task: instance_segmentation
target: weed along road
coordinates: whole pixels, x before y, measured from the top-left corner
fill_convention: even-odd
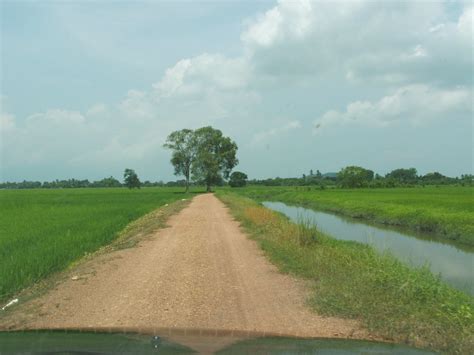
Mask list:
[[[279,273],[275,266],[269,263],[258,246],[243,233],[222,202],[212,194],[203,194],[195,197],[188,207],[168,220],[169,227],[160,230],[150,238],[146,238],[133,248],[119,250],[99,256],[80,265],[67,279],[45,294],[22,305],[0,320],[0,328],[53,328],[98,327],[162,327],[241,330],[275,332],[288,335],[351,338],[367,338],[368,334],[354,321],[318,316],[305,305],[308,286],[292,277]]]

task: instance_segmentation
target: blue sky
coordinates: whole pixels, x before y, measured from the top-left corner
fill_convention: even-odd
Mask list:
[[[416,167],[421,174],[436,170],[451,176],[472,172],[473,100],[473,11],[471,2],[377,1],[355,1],[235,1],[213,2],[101,1],[1,1],[1,120],[1,180],[46,180],[71,177],[96,179],[112,175],[120,177],[125,167],[134,168],[142,179],[159,180],[174,179],[168,152],[161,147],[166,137],[172,130],[212,125],[221,129],[239,144],[239,169],[251,177],[298,176],[311,170],[336,171],[347,165],[361,165],[383,174],[398,167]]]

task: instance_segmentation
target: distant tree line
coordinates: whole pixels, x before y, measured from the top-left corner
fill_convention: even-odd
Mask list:
[[[122,187],[122,183],[118,180],[112,177],[108,177],[101,180],[91,182],[87,179],[83,180],[76,179],[58,180],[41,182],[39,181],[27,181],[25,180],[21,182],[8,182],[0,183],[0,188],[7,189],[24,189],[43,188],[47,189],[68,188],[87,188],[94,187],[98,188],[111,187]]]
[[[335,173],[330,173],[322,174],[318,169],[315,174],[312,169],[308,175],[304,174],[300,177],[288,178],[273,178],[258,180],[248,180],[248,185],[279,186],[318,186],[323,189],[327,187],[355,188],[364,187],[378,188],[387,187],[404,187],[434,185],[456,185],[469,186],[473,185],[474,175],[470,174],[464,174],[459,177],[449,177],[437,172],[433,172],[422,175],[418,175],[416,168],[398,169],[393,170],[384,176],[375,173],[371,170],[358,166],[348,166]]]
[[[21,182],[6,182],[0,183],[0,189],[38,189],[42,188],[49,189],[74,188],[98,188],[121,187],[127,187],[127,185],[112,177],[111,177],[97,181],[81,180],[74,179],[47,181],[43,182],[39,181],[29,181],[25,180]],[[186,187],[186,181],[183,179],[179,179],[166,182],[160,181],[150,181],[148,180],[140,182],[140,187]],[[224,186],[228,183],[223,179],[215,184],[217,186]],[[198,182],[190,182],[189,186],[203,186]],[[242,184],[242,182],[238,182],[238,184]]]
[[[36,181],[8,182],[0,183],[0,189],[32,189],[43,188],[47,189],[74,188],[98,188],[121,187],[126,187],[126,185],[113,177],[109,177],[98,181],[80,180],[74,179],[47,181],[46,182]],[[169,182],[158,181],[154,182],[148,180],[140,182],[140,187],[185,187],[185,180],[167,181]],[[220,186],[224,185],[224,181],[223,181]]]
[[[321,189],[330,188],[360,188],[364,187],[373,188],[409,187],[435,185],[451,185],[470,186],[474,185],[474,174],[464,174],[459,177],[447,177],[438,172],[431,172],[420,176],[415,168],[403,168],[394,170],[384,176],[379,175],[371,170],[356,166],[349,166],[342,169],[337,173],[327,173],[323,174],[318,170],[310,172],[299,177],[288,178],[248,179],[246,174],[238,171],[231,173],[227,182],[221,175],[213,180],[213,185],[220,186],[242,187],[246,185],[277,186],[315,186]],[[70,188],[78,188],[141,187],[186,187],[192,185],[198,186],[206,183],[202,180],[190,181],[183,179],[165,182],[161,181],[153,182],[147,180],[142,182],[137,177],[130,179],[127,185],[126,174],[130,176],[130,170],[134,173],[133,169],[126,169],[123,183],[111,176],[97,181],[82,180],[78,179],[56,180],[48,182],[33,181],[11,182],[0,183],[0,189],[28,189],[43,188],[47,189]]]
[[[323,188],[327,186],[334,186],[336,183],[337,173],[328,173],[322,174],[318,169],[315,173],[311,169],[308,175],[304,174],[300,178],[296,177],[286,178],[279,178],[281,177],[262,179],[253,179],[248,181],[249,185],[276,186],[306,186],[315,185],[319,186]]]
[[[336,182],[338,186],[345,188],[371,187],[375,188],[392,187],[407,187],[433,185],[472,185],[474,176],[471,174],[464,174],[459,177],[449,177],[437,172],[431,172],[420,176],[415,168],[401,168],[393,170],[384,176],[375,173],[371,170],[356,166],[350,166],[342,169],[337,175]]]
[[[474,181],[474,175],[470,174],[464,174],[459,177],[448,177],[438,172],[431,172],[420,176],[415,168],[404,168],[396,169],[382,176],[369,169],[357,166],[348,166],[335,173],[329,173],[323,174],[318,170],[314,173],[312,169],[308,175],[304,174],[300,177],[288,178],[271,178],[259,180],[255,179],[247,181],[249,185],[278,186],[318,186],[322,189],[327,187],[354,188],[363,188],[361,187],[376,188],[407,187],[434,185],[451,185],[472,186]]]
[[[131,188],[149,187],[158,186],[164,186],[164,182],[149,182],[151,181],[140,182],[137,175],[133,169],[126,168],[124,172],[124,181],[123,183],[111,176],[100,180],[91,182],[87,179],[81,180],[78,179],[56,180],[49,182],[32,181],[12,182],[8,182],[0,183],[0,189],[28,189],[43,188],[47,189],[70,188],[116,188],[125,186]]]

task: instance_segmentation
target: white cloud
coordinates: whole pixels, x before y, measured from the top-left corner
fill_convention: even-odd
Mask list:
[[[427,55],[427,51],[419,44],[414,48],[412,56],[416,58],[417,57],[426,57]]]
[[[253,21],[249,22],[248,28],[242,33],[241,38],[244,43],[250,47],[269,47],[280,41],[302,39],[309,32],[313,22],[313,6],[311,1],[307,0],[297,1],[298,2],[283,1],[279,1],[278,5],[268,11],[264,14],[259,16]]]
[[[5,108],[7,99],[4,95],[0,95],[0,137],[15,128],[15,116],[8,112],[7,113]]]
[[[101,165],[102,164],[116,164],[120,165],[133,162],[141,161],[150,157],[150,155],[154,155],[160,148],[162,143],[160,139],[157,140],[152,134],[147,134],[143,133],[142,139],[136,140],[132,142],[127,142],[124,136],[113,136],[108,139],[101,145],[97,146],[95,150],[89,151],[79,152],[70,159],[69,163],[73,166],[82,166],[85,164]]]
[[[153,85],[157,98],[173,96],[191,96],[199,93],[203,90],[223,90],[227,91],[238,90],[246,87],[249,79],[249,66],[244,58],[228,58],[219,54],[203,54],[196,57],[181,60],[171,68],[167,69],[163,79]]]
[[[291,120],[278,127],[276,127],[263,131],[256,133],[253,137],[251,141],[251,145],[258,145],[263,143],[274,137],[278,136],[286,132],[297,129],[301,128],[302,126],[301,122],[297,120]]]
[[[86,116],[92,117],[96,116],[97,117],[102,117],[108,113],[108,108],[105,104],[99,103],[100,104],[96,104],[89,108],[86,112]]]
[[[463,12],[459,18],[457,25],[458,30],[469,42],[469,39],[472,45],[473,28],[474,8],[471,3],[471,6],[467,6],[465,7]]]
[[[336,2],[320,1],[290,1],[281,0],[275,7],[251,21],[242,35],[242,40],[256,73],[264,76],[314,81],[322,77],[329,80],[337,76],[361,83],[371,80],[377,82],[391,84],[409,84],[421,81],[451,85],[467,79],[462,74],[472,69],[472,7],[466,6],[458,21],[450,21],[441,2],[389,2],[359,1]],[[456,68],[456,76],[439,70],[441,65]]]
[[[205,53],[180,60],[166,70],[163,77],[146,90],[130,90],[120,102],[108,105],[97,104],[82,112],[53,108],[18,121],[12,114],[0,112],[3,145],[10,164],[42,164],[53,161],[60,165],[106,164],[112,161],[122,165],[129,161],[150,161],[160,148],[168,132],[185,127],[194,128],[209,124],[230,130],[226,134],[252,137],[251,144],[256,146],[304,127],[304,119],[299,116],[299,107],[292,105],[296,112],[278,112],[270,122],[256,122],[271,111],[271,106],[279,105],[284,90],[293,92],[283,100],[295,103],[301,94],[308,96],[305,110],[319,109],[324,113],[313,123],[317,132],[328,126],[355,124],[381,127],[397,124],[421,125],[436,120],[472,115],[472,46],[472,6],[466,5],[458,19],[452,19],[446,15],[442,3],[353,1],[337,2],[303,0],[299,1],[281,0],[271,9],[247,22],[241,34],[241,55],[229,57],[219,53]],[[331,106],[317,97],[310,97],[309,93],[323,90],[336,82],[340,84],[341,98],[338,105]],[[380,100],[359,100],[374,83],[381,89]],[[93,37],[86,28],[84,42],[95,49]],[[282,121],[281,117],[296,117],[301,119]],[[345,110],[326,110],[331,107],[345,107]],[[306,86],[296,86],[294,82],[302,82]]]
[[[125,98],[120,102],[118,106],[121,113],[133,120],[144,120],[153,118],[155,111],[155,105],[153,101],[148,92],[141,91],[137,90],[130,90],[127,94]]]
[[[412,85],[400,88],[391,95],[386,96],[377,101],[356,101],[348,104],[344,112],[333,110],[327,112],[314,121],[314,132],[319,133],[323,129],[330,126],[354,124],[372,126],[386,126],[397,123],[406,122],[412,125],[423,125],[435,120],[462,116],[473,117],[472,104],[473,100],[472,91],[462,88],[447,90],[432,88],[426,85]]]
[[[16,130],[7,136],[6,141],[6,151],[8,147],[8,162],[18,161],[23,164],[39,164],[54,160],[67,162],[72,154],[77,151],[87,148],[92,136],[95,132],[88,129],[86,119],[80,112],[56,109],[52,109],[42,113],[33,114],[26,118],[22,124],[18,124]]]
[[[85,122],[85,117],[81,113],[77,111],[73,111],[58,109],[51,109],[43,113],[37,113],[32,115],[27,118],[27,126],[32,126],[36,128],[46,126],[49,124],[60,126],[71,127],[71,125],[79,125]]]
[[[5,134],[9,131],[12,130],[15,126],[15,119],[13,115],[5,112],[0,112],[0,136],[1,134]]]
[[[437,24],[429,28],[429,32],[435,32],[442,31],[444,29],[445,25],[442,23],[438,24]]]

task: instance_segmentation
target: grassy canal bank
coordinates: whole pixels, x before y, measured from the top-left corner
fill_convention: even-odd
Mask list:
[[[452,353],[467,353],[474,347],[474,298],[448,286],[424,268],[414,269],[406,266],[390,255],[377,253],[371,247],[354,242],[341,241],[328,237],[309,225],[291,223],[286,217],[263,207],[253,200],[238,195],[228,190],[219,190],[217,195],[229,208],[248,234],[257,241],[271,261],[283,271],[312,281],[313,293],[309,301],[314,310],[320,314],[358,319],[371,331],[388,339],[409,344]]]
[[[470,187],[452,186],[445,187],[364,189],[330,189],[322,190],[312,187],[251,187],[233,190],[244,196],[261,201],[278,201],[290,204],[338,213],[345,215],[383,224],[403,226],[411,229],[434,233],[437,237],[451,240],[465,245],[474,246],[474,188]]]

